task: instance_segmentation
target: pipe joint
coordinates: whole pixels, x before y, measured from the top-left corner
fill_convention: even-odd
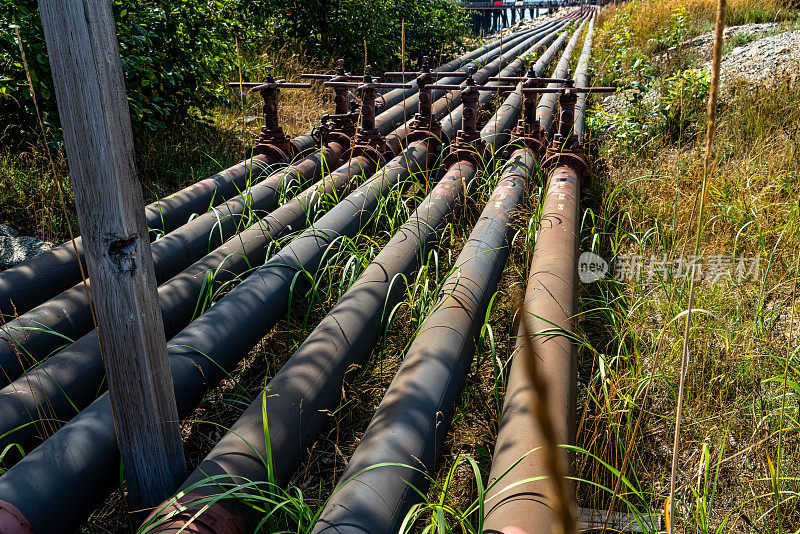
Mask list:
[[[168,505],[160,506],[148,516],[143,525],[156,524],[150,531],[154,534],[174,534],[179,532],[187,534],[247,534],[246,525],[244,519],[233,514],[226,510],[219,501],[207,505],[208,496],[197,493],[189,492]],[[199,502],[203,498],[203,503]]]
[[[29,522],[18,508],[8,502],[0,500],[0,531],[4,534],[34,534]]]

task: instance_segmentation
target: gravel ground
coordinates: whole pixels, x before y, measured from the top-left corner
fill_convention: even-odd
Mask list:
[[[765,23],[761,24],[747,24],[725,28],[724,33],[724,39],[726,42],[738,35],[744,35],[761,37],[779,31],[779,25],[774,23]],[[677,50],[681,50],[694,48],[698,54],[706,59],[710,59],[712,52],[714,36],[714,32],[709,32],[685,41],[675,47],[671,48],[668,52],[657,57],[665,57],[667,53],[672,53]]]
[[[721,68],[721,79],[723,89],[734,81],[739,80],[766,86],[781,82],[800,83],[800,31],[788,31],[760,38],[733,49],[722,57]],[[711,63],[710,59],[714,33],[710,32],[684,42],[669,51],[695,49],[700,57],[706,59],[702,66],[706,71],[711,72]],[[725,39],[728,40],[739,34],[758,35],[766,35],[779,31],[780,25],[770,23],[766,24],[749,24],[725,29]],[[603,109],[611,113],[620,113],[628,104],[628,90],[605,98],[603,102]],[[644,98],[645,105],[658,97],[654,88]],[[667,57],[664,53],[659,57]]]
[[[52,244],[30,236],[19,236],[19,233],[11,227],[4,225],[0,225],[0,270],[10,267],[52,248]]]
[[[800,31],[791,31],[760,39],[734,49],[723,56],[721,66],[721,78],[724,86],[734,80],[741,79],[763,85],[768,85],[786,80],[793,82],[800,80]],[[711,63],[707,61],[705,68],[710,71]]]

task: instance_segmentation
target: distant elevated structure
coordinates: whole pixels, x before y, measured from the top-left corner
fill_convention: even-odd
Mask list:
[[[492,0],[488,1],[460,0],[461,6],[472,13],[472,26],[475,33],[493,32],[512,25],[518,20],[535,18],[541,15],[548,14],[562,7],[586,5],[605,5],[609,0]]]

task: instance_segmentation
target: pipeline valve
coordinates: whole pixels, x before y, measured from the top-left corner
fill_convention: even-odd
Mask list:
[[[485,91],[500,93],[515,91],[515,86],[478,86],[474,78],[475,71],[474,67],[470,67],[464,82],[460,86],[438,84],[432,85],[431,89],[456,90],[461,90],[462,112],[462,125],[450,147],[450,151],[444,160],[445,168],[457,161],[466,159],[477,165],[481,165],[486,156],[486,143],[481,139],[477,123],[480,92]]]
[[[356,124],[358,117],[358,103],[351,96],[348,86],[334,86],[334,112],[330,114],[324,114],[321,118],[320,132],[324,135],[323,140],[327,142],[334,138],[345,146],[352,147],[352,141],[356,133]],[[328,74],[306,73],[301,74],[301,78],[315,80],[345,82],[359,80],[359,76],[354,76],[344,69],[344,59],[338,59],[335,74]]]
[[[360,81],[342,80],[330,80],[325,82],[325,86],[342,89],[356,88],[361,98],[361,108],[353,146],[354,154],[362,153],[369,154],[373,157],[377,157],[377,161],[381,161],[388,150],[384,137],[376,126],[376,99],[378,95],[378,89],[392,89],[396,88],[409,89],[413,86],[406,84],[387,83],[381,82],[378,77],[373,78],[371,74],[371,66],[367,65]]]
[[[568,81],[564,78],[552,78],[540,77],[536,72],[534,67],[535,63],[532,62],[525,76],[513,77],[495,77],[489,78],[490,81],[509,82],[517,82],[523,91],[523,113],[516,126],[511,132],[512,142],[526,146],[539,157],[543,156],[545,151],[545,141],[536,115],[537,101],[537,93],[524,90],[538,88],[541,84],[550,83],[563,83]]]
[[[563,164],[569,164],[575,168],[581,179],[582,189],[587,191],[590,178],[590,170],[586,158],[584,147],[579,143],[574,131],[575,107],[578,93],[600,93],[616,91],[617,87],[574,87],[574,81],[568,78],[561,88],[541,88],[523,89],[523,92],[550,93],[555,93],[559,95],[559,119],[556,133],[554,135],[551,143],[547,148],[542,164],[542,168],[548,168]]]
[[[263,116],[263,124],[261,132],[252,149],[252,155],[263,155],[279,161],[288,162],[299,152],[286,135],[279,123],[278,112],[278,98],[280,89],[304,89],[311,88],[311,84],[305,83],[289,83],[282,79],[276,80],[273,75],[273,65],[265,66],[266,77],[264,82],[230,82],[228,87],[248,88],[249,92],[259,92],[263,100],[262,112]]]

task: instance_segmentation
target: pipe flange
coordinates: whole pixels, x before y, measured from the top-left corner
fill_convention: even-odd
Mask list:
[[[441,148],[442,143],[446,141],[446,137],[438,120],[432,117],[427,117],[417,114],[409,127],[409,132],[406,138],[406,144],[416,141],[426,141],[431,151],[438,153]]]
[[[468,161],[478,168],[482,167],[485,161],[486,145],[481,141],[474,144],[465,144],[453,145],[449,153],[444,159],[442,167],[446,169],[459,161]]]
[[[445,137],[442,131],[437,132],[422,130],[411,131],[405,138],[405,146],[409,145],[413,142],[420,141],[424,141],[427,143],[429,151],[437,154],[441,149]]]
[[[566,165],[572,167],[579,177],[581,184],[581,190],[582,194],[587,194],[591,180],[590,168],[585,158],[585,154],[581,150],[571,151],[563,151],[557,152],[547,149],[545,158],[542,163],[542,168],[548,170],[548,172],[557,166],[562,166]]]
[[[154,531],[163,534],[171,534],[179,532],[190,534],[243,534],[247,532],[244,519],[236,516],[223,507],[219,501],[211,504],[197,517],[203,505],[195,504],[202,499],[208,499],[208,495],[190,492],[184,495],[171,504],[165,507],[161,506],[149,515],[145,523],[158,516],[164,517],[171,516],[167,520],[158,523]]]
[[[460,130],[456,135],[456,139],[450,146],[450,151],[444,159],[443,168],[447,168],[458,161],[462,160],[466,160],[474,164],[477,168],[481,168],[486,160],[487,146],[484,140],[476,133],[467,132]]]
[[[7,534],[33,534],[33,530],[28,521],[19,509],[10,503],[5,501],[0,500],[0,533]]]
[[[323,144],[338,143],[343,147],[345,151],[350,149],[351,146],[353,146],[353,138],[345,133],[334,129],[326,132],[323,138]]]
[[[515,128],[511,132],[511,144],[524,146],[530,149],[539,161],[545,156],[546,150],[546,146],[542,138],[541,132],[538,127],[538,120],[534,125],[530,125],[524,120],[520,120]]]
[[[511,141],[510,145],[517,146],[522,146],[528,148],[533,153],[537,160],[541,160],[546,151],[544,143],[537,137],[527,135],[518,135],[512,131]]]
[[[381,168],[386,162],[384,155],[387,149],[381,150],[372,145],[366,144],[356,144],[351,151],[351,158],[359,157],[362,156],[376,163]]]
[[[262,156],[268,159],[270,163],[288,163],[292,158],[291,154],[292,152],[292,145],[290,144],[286,152],[274,144],[258,143],[251,149],[251,156]]]

